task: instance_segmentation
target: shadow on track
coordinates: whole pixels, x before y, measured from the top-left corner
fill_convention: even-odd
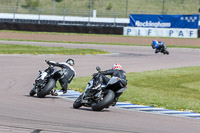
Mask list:
[[[74,109],[72,106],[71,109],[76,110],[86,111],[97,112],[110,112],[110,110],[104,110],[106,109],[99,111],[94,111],[90,108],[83,107],[78,109]]]
[[[40,98],[36,96],[24,95],[23,96],[32,98],[45,99],[61,99],[59,97],[53,96],[47,96],[43,98]]]

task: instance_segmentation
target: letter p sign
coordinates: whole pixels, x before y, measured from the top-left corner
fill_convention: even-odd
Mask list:
[[[169,30],[169,36],[170,36],[175,32],[173,30]]]
[[[127,29],[127,34],[128,36],[130,31],[131,33],[131,29]]]

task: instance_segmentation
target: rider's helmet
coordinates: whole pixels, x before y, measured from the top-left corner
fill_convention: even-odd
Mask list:
[[[76,65],[75,64],[75,63],[73,59],[69,59],[65,62],[68,64],[72,66]]]
[[[158,44],[158,41],[157,40],[153,40],[151,45],[153,49],[155,49],[157,44]]]
[[[152,45],[154,45],[158,44],[158,41],[157,40],[153,40],[152,43]]]
[[[122,70],[122,66],[119,64],[114,64],[112,67],[112,69],[117,70]]]

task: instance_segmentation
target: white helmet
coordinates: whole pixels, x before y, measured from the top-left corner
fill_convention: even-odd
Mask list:
[[[114,64],[112,67],[112,69],[117,70],[122,70],[122,66],[119,64]]]
[[[68,64],[72,66],[74,66],[74,64],[75,64],[73,59],[69,59],[65,62]]]

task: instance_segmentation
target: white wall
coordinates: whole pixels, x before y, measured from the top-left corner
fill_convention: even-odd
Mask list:
[[[146,28],[130,27],[124,27],[123,35],[132,36],[143,36],[160,37],[167,37],[184,38],[197,38],[198,36],[198,30],[196,29],[187,29],[171,28]]]

